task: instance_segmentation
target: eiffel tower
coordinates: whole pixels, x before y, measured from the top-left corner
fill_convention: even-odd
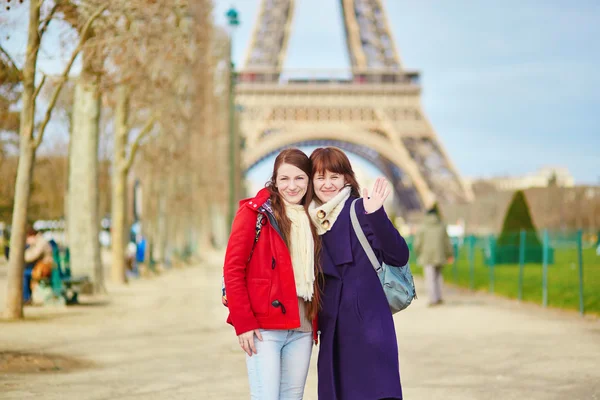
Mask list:
[[[291,32],[291,24],[294,12],[294,0],[262,0],[260,12],[247,53],[244,68],[237,73],[236,101],[240,108],[240,125],[243,144],[242,167],[247,170],[265,158],[288,146],[316,145],[320,146],[333,145],[352,152],[370,161],[382,171],[394,186],[397,214],[406,217],[413,213],[419,213],[437,201],[451,203],[471,201],[473,194],[464,184],[444,149],[421,107],[419,72],[403,70],[390,30],[381,0],[340,0],[348,52],[351,63],[351,71],[289,71],[282,69]]]

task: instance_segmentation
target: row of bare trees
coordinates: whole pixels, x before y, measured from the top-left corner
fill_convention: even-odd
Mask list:
[[[134,175],[143,188],[142,227],[158,262],[185,248],[206,248],[222,239],[225,228],[225,207],[228,194],[226,154],[227,136],[228,91],[220,87],[229,85],[228,39],[211,24],[211,0],[31,0],[21,5],[28,8],[28,33],[26,54],[21,69],[11,62],[12,77],[20,86],[19,151],[12,214],[12,229],[5,315],[8,319],[23,318],[22,299],[23,254],[36,155],[57,104],[67,109],[69,134],[65,211],[67,235],[73,273],[91,276],[95,293],[105,291],[99,241],[99,138],[104,134],[110,141],[112,263],[111,279],[119,283],[125,283],[125,252],[131,218],[130,184]],[[37,60],[43,38],[51,23],[60,23],[71,27],[75,43],[62,73],[51,79],[38,70]],[[82,63],[77,78],[72,77],[72,67],[77,59]],[[46,101],[37,101],[40,93],[48,93]],[[72,96],[60,95],[72,85]]]

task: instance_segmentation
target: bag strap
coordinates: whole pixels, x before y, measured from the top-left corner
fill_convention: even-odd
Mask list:
[[[379,262],[369,242],[364,233],[360,224],[356,213],[355,204],[359,199],[355,199],[351,204],[350,214],[351,220],[352,225],[356,235],[362,247],[376,272],[379,273],[382,268],[382,266]]]
[[[257,216],[257,218],[255,228],[255,236],[254,240],[250,254],[246,263],[249,263],[250,261],[261,233],[262,228],[264,219],[266,218],[263,214],[259,212]]]

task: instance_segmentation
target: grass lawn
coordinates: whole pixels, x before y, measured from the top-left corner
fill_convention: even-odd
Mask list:
[[[517,299],[519,295],[519,264],[498,265],[492,269],[485,264],[482,249],[475,247],[472,272],[469,264],[467,246],[460,249],[455,265],[449,265],[444,270],[445,281],[459,286],[481,290],[492,291],[492,280],[494,294]],[[555,253],[555,263],[548,266],[548,306],[567,309],[579,310],[580,305],[579,284],[579,274],[577,250],[572,248],[556,248]],[[583,292],[585,314],[600,314],[600,256],[596,255],[595,248],[583,249]],[[542,304],[543,296],[543,268],[541,264],[526,264],[523,268],[522,297],[524,301]],[[422,275],[422,268],[416,262],[411,254],[411,268],[415,275]]]

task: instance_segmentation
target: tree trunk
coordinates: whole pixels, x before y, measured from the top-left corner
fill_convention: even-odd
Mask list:
[[[142,234],[146,241],[144,260],[145,266],[150,269],[153,259],[153,251],[155,232],[154,226],[155,222],[154,216],[155,210],[155,201],[156,197],[154,188],[155,184],[155,175],[153,172],[154,166],[151,164],[144,165],[144,169],[141,171],[142,177],[142,210],[140,218],[142,222]]]
[[[201,194],[198,198],[197,215],[196,219],[197,223],[196,227],[198,232],[196,239],[196,246],[198,250],[198,254],[203,260],[206,254],[213,247],[212,242],[212,231],[210,214],[209,201]],[[204,193],[208,193],[208,190],[205,190]]]
[[[167,262],[167,246],[168,238],[166,213],[168,197],[168,186],[166,183],[166,177],[160,173],[158,179],[159,179],[158,192],[157,194],[158,198],[156,214],[156,221],[155,232],[156,232],[154,244],[155,244],[155,255],[156,261],[164,267]]]
[[[87,275],[92,279],[94,293],[105,293],[103,271],[100,255],[98,201],[98,150],[100,107],[100,98],[98,86],[98,77],[86,70],[86,57],[84,53],[84,68],[75,89],[73,125],[73,133],[71,137],[71,152],[69,156],[69,198],[68,239],[71,255],[71,268],[76,275]]]
[[[228,233],[230,228],[229,227],[227,217],[226,205],[213,203],[209,205],[212,231],[213,245],[215,249],[223,249],[227,244]]]
[[[120,168],[113,169],[113,190],[111,212],[111,240],[112,262],[111,271],[112,281],[116,283],[126,283],[126,246],[128,237],[127,220],[127,192],[126,188],[127,178],[127,172]]]
[[[112,267],[111,269],[112,281],[116,283],[126,283],[126,255],[127,231],[127,187],[126,189],[128,169],[125,166],[127,156],[126,151],[129,130],[128,123],[129,101],[128,89],[124,86],[118,87],[118,102],[116,107],[115,130],[114,149],[113,172],[113,181],[111,215],[111,231]]]
[[[31,141],[21,138],[20,153],[16,183],[16,188],[12,220],[12,226],[10,246],[10,252],[7,282],[7,292],[5,313],[5,317],[9,319],[18,319],[23,317],[22,307],[23,285],[24,256],[26,235],[27,213],[30,197],[30,191],[33,174],[33,168],[35,157],[35,151]]]
[[[26,232],[27,216],[36,150],[33,139],[33,134],[35,107],[35,77],[37,57],[41,40],[38,30],[40,15],[40,7],[38,2],[30,1],[28,38],[25,64],[23,70],[23,82],[22,109],[20,119],[20,154],[17,174],[12,221],[12,226],[8,272],[6,301],[5,308],[5,317],[9,319],[18,319],[23,318],[22,300],[25,239]]]

